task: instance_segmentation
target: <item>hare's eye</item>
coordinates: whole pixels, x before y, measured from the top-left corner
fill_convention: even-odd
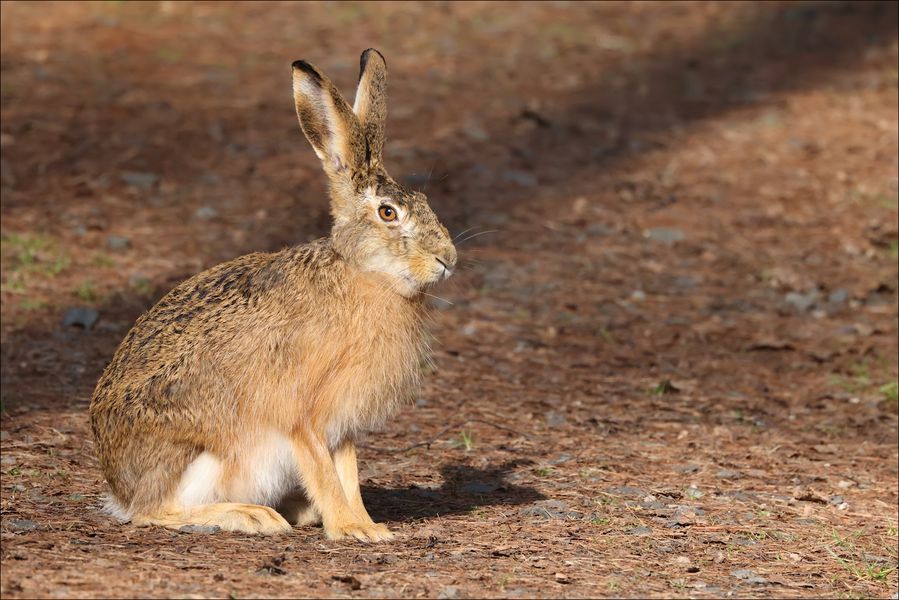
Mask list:
[[[386,222],[391,222],[397,220],[397,214],[396,210],[392,207],[388,205],[381,205],[378,210],[378,214],[381,219]]]

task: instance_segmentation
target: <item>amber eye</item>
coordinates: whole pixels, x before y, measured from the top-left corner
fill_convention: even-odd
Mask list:
[[[378,210],[378,214],[383,221],[387,222],[391,222],[397,220],[397,214],[396,210],[392,207],[388,205],[381,205]]]

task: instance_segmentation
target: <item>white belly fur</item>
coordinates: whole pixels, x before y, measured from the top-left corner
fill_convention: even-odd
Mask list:
[[[242,454],[231,458],[235,463],[226,469],[222,459],[208,452],[203,452],[189,465],[183,474],[176,493],[176,501],[182,506],[187,507],[220,502],[236,502],[275,506],[290,492],[300,485],[292,447],[288,438],[274,431],[268,431],[259,436]]]

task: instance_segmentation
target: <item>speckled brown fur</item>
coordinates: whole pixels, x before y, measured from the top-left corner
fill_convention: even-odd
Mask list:
[[[255,253],[212,268],[177,286],[134,324],[98,383],[90,409],[98,456],[120,516],[136,523],[177,527],[193,523],[214,524],[226,529],[270,533],[290,529],[286,521],[270,508],[288,503],[295,507],[289,517],[299,525],[321,519],[330,538],[349,536],[375,541],[392,537],[384,526],[373,523],[362,505],[355,465],[355,438],[360,432],[379,425],[415,388],[426,347],[422,333],[422,288],[450,274],[457,258],[452,243],[422,194],[405,190],[388,176],[381,161],[386,113],[386,64],[377,50],[363,52],[356,104],[352,110],[325,76],[305,61],[293,63],[297,116],[329,179],[334,224],[330,238],[270,254]],[[297,485],[289,486],[263,478],[255,489],[248,482],[254,478],[256,443],[267,436],[290,441]],[[205,458],[219,470],[207,497],[215,499],[198,505],[183,504],[188,467]],[[378,211],[388,205],[400,216],[387,222]]]

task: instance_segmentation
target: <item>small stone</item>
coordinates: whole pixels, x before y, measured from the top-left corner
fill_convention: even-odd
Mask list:
[[[213,534],[221,532],[221,528],[216,525],[201,525],[189,524],[183,526],[178,529],[179,532],[184,533]]]
[[[668,527],[679,527],[692,525],[696,523],[697,516],[703,514],[702,510],[694,507],[686,506],[678,506],[668,521]]]
[[[644,231],[644,237],[657,242],[670,246],[685,239],[685,234],[681,229],[667,228],[653,228],[648,230]]]
[[[214,207],[210,205],[206,205],[199,208],[195,211],[195,218],[202,220],[209,220],[215,218],[218,214],[218,210]]]
[[[569,505],[565,502],[557,500],[546,500],[536,502],[532,505],[521,509],[518,513],[522,516],[532,516],[544,518],[552,520],[565,520],[569,515],[570,509]]]
[[[850,295],[848,291],[844,289],[840,288],[832,291],[828,297],[828,303],[835,306],[844,304],[848,300]]]
[[[567,419],[564,414],[559,413],[554,411],[549,411],[545,414],[545,418],[547,426],[552,428],[561,427],[565,426],[567,423]]]
[[[150,284],[150,280],[146,276],[139,272],[135,272],[130,275],[128,281],[129,287],[140,291],[144,291],[149,290]]]
[[[631,297],[634,301],[640,302],[646,300],[646,295],[644,291],[637,289],[632,292]]]
[[[72,307],[67,310],[63,317],[62,324],[67,327],[73,326],[80,327],[87,330],[91,329],[99,318],[99,311],[88,307]]]
[[[585,233],[590,236],[595,237],[601,237],[613,235],[615,233],[615,229],[606,225],[599,223],[595,223],[590,225],[585,229]]]
[[[639,536],[642,535],[651,535],[652,531],[649,527],[639,526],[631,529],[626,532],[629,535],[635,535]]]
[[[10,435],[8,431],[0,431],[0,441],[4,441],[8,439],[9,439]]]
[[[505,180],[516,184],[523,187],[532,187],[538,184],[537,178],[532,174],[524,171],[516,170],[506,170],[502,175]]]
[[[693,499],[695,500],[704,496],[704,492],[703,492],[694,485],[691,485],[685,490],[684,494],[686,498]]]
[[[36,522],[25,519],[8,519],[3,522],[11,531],[29,531],[39,529],[40,527]]]
[[[461,487],[461,491],[468,493],[479,494],[485,494],[493,492],[498,489],[498,485],[493,483],[477,482],[478,481],[465,484]]]
[[[558,465],[563,463],[568,462],[574,458],[569,454],[565,453],[561,453],[556,457],[548,461],[548,464],[553,465]]]
[[[460,597],[458,588],[454,586],[445,586],[440,592],[437,597],[439,599],[455,599]]]
[[[417,398],[415,401],[415,406],[420,408],[428,405],[428,400],[425,398]]]
[[[144,190],[150,189],[155,185],[159,178],[156,174],[152,173],[142,172],[127,171],[120,174],[121,180],[130,186]]]
[[[716,473],[716,477],[720,479],[725,479],[730,480],[739,479],[743,477],[742,473],[738,471],[727,469],[721,469]]]
[[[845,502],[844,498],[840,495],[834,495],[830,497],[829,502],[832,506],[833,505],[837,506],[844,503]]]
[[[792,292],[786,294],[785,299],[786,303],[792,306],[797,312],[802,313],[808,312],[810,310],[815,306],[819,298],[819,293],[816,289],[806,293]]]
[[[131,247],[132,243],[130,239],[126,237],[115,235],[109,235],[106,241],[106,245],[109,250],[116,251],[128,250]]]
[[[620,486],[618,487],[612,487],[607,489],[606,492],[613,495],[637,498],[643,498],[648,494],[643,490],[638,488],[626,486]]]
[[[731,572],[731,576],[738,578],[750,584],[766,584],[769,582],[764,578],[759,576],[749,569],[739,569]]]
[[[489,139],[489,134],[477,123],[473,122],[469,122],[462,127],[462,132],[469,138],[474,141],[482,142]]]
[[[683,465],[675,466],[674,469],[675,473],[688,474],[696,473],[700,471],[700,467],[697,465],[688,463]]]
[[[16,456],[8,455],[0,456],[0,465],[7,466],[13,466],[17,464],[18,460]]]

